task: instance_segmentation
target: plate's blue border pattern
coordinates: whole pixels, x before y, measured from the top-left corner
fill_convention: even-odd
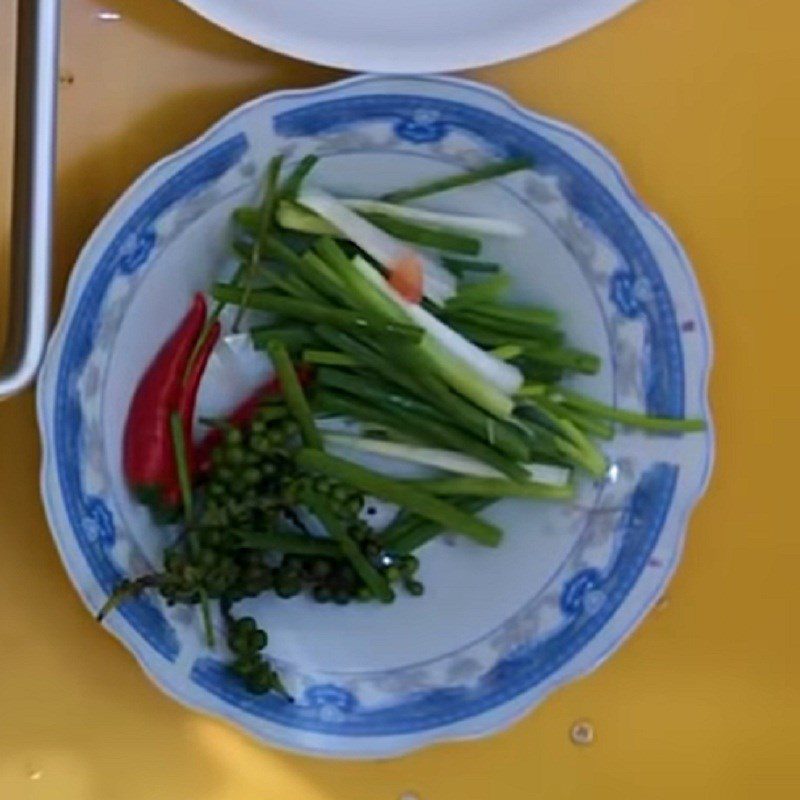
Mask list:
[[[593,570],[573,577],[562,594],[562,607],[569,615],[563,627],[544,641],[518,649],[473,686],[419,693],[405,698],[403,703],[378,710],[360,709],[353,696],[337,686],[313,687],[297,705],[288,705],[272,697],[255,698],[243,692],[214,659],[202,659],[194,665],[191,679],[227,704],[265,720],[293,728],[341,736],[387,736],[431,729],[480,714],[540,684],[579,652],[608,622],[635,584],[655,546],[671,504],[677,480],[677,466],[657,463],[641,478],[619,532],[621,545],[606,574]],[[623,256],[627,265],[611,282],[610,297],[622,315],[642,317],[647,324],[649,352],[647,402],[650,412],[680,417],[684,408],[683,354],[671,299],[653,254],[626,210],[588,169],[540,134],[502,116],[461,103],[418,95],[376,94],[310,103],[276,117],[275,131],[286,138],[311,135],[369,119],[393,121],[396,134],[410,144],[434,143],[456,129],[490,143],[500,155],[532,154],[540,172],[555,175],[573,207],[596,225]],[[219,177],[241,160],[249,144],[242,133],[203,153],[162,185],[122,226],[83,288],[66,334],[57,378],[54,426],[56,466],[66,511],[78,546],[99,584],[108,592],[121,576],[107,553],[114,538],[113,523],[102,501],[84,493],[80,477],[81,414],[76,382],[93,346],[98,313],[106,292],[116,274],[133,272],[144,263],[155,242],[154,227],[159,217],[178,201]],[[124,617],[152,648],[168,660],[176,660],[179,647],[174,631],[155,605],[142,601],[124,606]],[[590,613],[584,599],[589,591],[595,597]],[[643,281],[648,291],[638,291]]]
[[[77,382],[94,344],[100,307],[113,280],[119,273],[130,274],[144,264],[155,243],[154,226],[157,220],[177,202],[218,178],[240,161],[248,148],[246,137],[240,134],[210,150],[169,179],[141,205],[123,225],[99,260],[79,298],[66,336],[58,372],[54,426],[55,461],[63,500],[76,542],[100,586],[109,594],[123,576],[108,555],[114,540],[113,520],[109,511],[101,500],[85,493],[81,479],[81,445],[83,425]],[[151,603],[143,599],[122,605],[120,612],[138,633],[164,658],[174,661],[180,651],[177,637],[162,613]]]

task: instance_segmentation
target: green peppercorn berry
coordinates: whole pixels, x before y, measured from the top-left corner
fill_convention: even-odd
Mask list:
[[[259,657],[253,653],[249,655],[240,657],[235,660],[231,668],[238,676],[245,678],[254,674],[258,671],[261,665],[261,661]]]
[[[357,590],[356,595],[356,599],[361,602],[366,602],[373,599],[374,596],[371,590],[365,585],[361,585]]]
[[[247,678],[247,689],[254,694],[264,694],[270,691],[274,686],[272,671],[262,663],[259,669]]]
[[[284,439],[282,432],[278,429],[273,427],[266,434],[268,441],[271,445],[279,445],[283,443]]]
[[[244,635],[249,635],[256,631],[258,627],[256,620],[252,617],[242,617],[235,621],[234,626],[235,631]]]
[[[361,498],[356,497],[352,497],[348,499],[345,505],[345,509],[347,513],[353,516],[357,515],[361,512],[363,508],[364,502]]]
[[[253,651],[259,651],[266,647],[268,642],[268,636],[266,632],[259,629],[250,636],[249,643],[250,649]]]
[[[239,445],[226,446],[226,463],[232,466],[237,466],[242,464],[245,459],[245,450]]]
[[[338,483],[333,486],[331,495],[334,500],[338,502],[344,503],[350,498],[351,494],[350,490],[345,485]]]
[[[402,576],[401,569],[396,565],[393,564],[386,567],[383,572],[386,579],[388,581],[391,583],[398,581]]]
[[[247,636],[240,633],[234,632],[234,634],[228,637],[228,645],[231,651],[236,654],[242,656],[248,656],[251,652],[249,645],[249,640]]]
[[[412,555],[404,557],[400,563],[400,567],[403,575],[406,578],[412,578],[418,571],[420,564],[419,559]]]
[[[290,555],[284,558],[283,565],[284,566],[296,573],[300,573],[304,567],[304,561],[302,557],[295,555]]]
[[[331,480],[323,476],[318,476],[313,481],[313,487],[314,491],[321,495],[327,495],[333,490],[333,484]]]
[[[170,550],[165,552],[164,563],[165,570],[170,573],[174,573],[182,570],[185,566],[185,557],[180,553],[174,550]]]
[[[245,469],[242,474],[242,479],[247,485],[254,486],[260,483],[262,477],[261,470],[255,466],[250,466]]]
[[[346,605],[350,602],[351,598],[351,592],[344,588],[336,588],[333,593],[333,600],[335,604],[340,605]]]
[[[220,483],[228,487],[236,480],[236,472],[228,466],[223,466],[216,470],[215,477]]]
[[[341,564],[337,569],[335,573],[335,579],[343,585],[353,585],[356,580],[356,574],[353,568],[348,564]]]
[[[208,492],[210,496],[215,498],[224,499],[227,495],[228,491],[226,487],[223,483],[215,481],[209,484],[208,488]]]
[[[277,577],[275,583],[277,587],[282,584],[291,583],[300,578],[300,574],[299,571],[284,565],[279,568]]]
[[[323,584],[321,584],[314,587],[313,594],[314,600],[319,603],[328,603],[332,598],[332,593],[329,587]]]
[[[225,441],[227,445],[241,445],[243,441],[243,436],[242,431],[234,427],[229,427],[225,433]]]
[[[218,467],[223,464],[225,459],[225,455],[224,448],[220,446],[214,448],[211,454],[211,460],[213,465]]]
[[[331,574],[332,568],[331,562],[320,558],[316,558],[311,563],[309,571],[313,579],[317,580],[321,580],[327,577]]]
[[[381,553],[381,546],[373,541],[367,540],[363,546],[363,551],[366,556],[371,559],[375,559],[379,557]]]
[[[361,543],[367,541],[371,533],[371,529],[366,523],[361,520],[357,520],[348,527],[348,533],[355,541]]]
[[[413,596],[421,596],[424,592],[424,586],[421,582],[414,580],[407,580],[404,585],[406,590]]]
[[[268,454],[272,449],[268,438],[265,433],[260,433],[251,437],[250,446],[253,452],[262,456]]]
[[[296,420],[292,419],[285,419],[280,423],[280,428],[285,438],[289,438],[299,433],[300,431],[300,427]]]
[[[280,598],[287,599],[295,596],[302,590],[302,585],[298,576],[287,576],[279,575],[275,585],[275,592]]]

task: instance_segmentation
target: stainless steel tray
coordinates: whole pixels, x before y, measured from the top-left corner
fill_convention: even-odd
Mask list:
[[[13,169],[9,323],[5,346],[0,363],[0,400],[24,389],[34,380],[45,349],[49,324],[53,214],[55,144],[58,67],[60,0],[19,0],[17,18],[16,90]]]

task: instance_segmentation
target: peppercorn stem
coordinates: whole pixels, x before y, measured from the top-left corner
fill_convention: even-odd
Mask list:
[[[214,648],[216,643],[211,616],[209,600],[208,595],[205,589],[201,588],[199,592],[201,608],[201,612],[203,623],[206,642],[209,648]]]

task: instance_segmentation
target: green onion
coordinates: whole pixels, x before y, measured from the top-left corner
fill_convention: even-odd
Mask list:
[[[521,437],[510,424],[497,419],[453,392],[436,375],[431,375],[429,366],[424,356],[415,347],[404,345],[394,345],[383,355],[346,335],[332,329],[320,327],[317,331],[318,335],[330,344],[345,352],[389,382],[401,387],[415,397],[431,404],[450,422],[488,442],[514,460],[523,461],[529,458],[528,449]]]
[[[342,367],[355,367],[359,366],[358,360],[346,354],[333,351],[328,351],[309,349],[303,352],[302,359],[305,363],[318,365]]]
[[[398,554],[405,554],[413,552],[434,538],[447,530],[445,526],[427,519],[414,515],[400,515],[396,521],[383,532],[382,543],[385,549]],[[448,499],[452,504],[463,511],[470,513],[476,513],[491,505],[495,500],[491,498],[456,497]]]
[[[493,262],[460,259],[448,256],[442,258],[442,265],[457,277],[461,278],[466,273],[473,272],[477,273],[494,274],[499,273],[502,268],[500,264]]]
[[[465,255],[477,255],[481,249],[481,243],[479,239],[456,230],[399,219],[384,213],[357,213],[365,219],[385,232],[403,241],[427,247]],[[277,220],[283,228],[304,233],[339,238],[348,238],[339,228],[316,213],[298,204],[284,201],[279,204],[277,212]],[[239,213],[246,225],[252,229],[253,215],[249,213]]]
[[[319,341],[313,330],[305,326],[261,326],[251,329],[250,334],[255,349],[266,349],[268,339],[278,339],[283,342],[290,353],[295,353],[306,347],[315,345]]]
[[[315,327],[315,333],[322,339],[330,345],[337,348],[353,358],[357,363],[374,370],[378,375],[391,382],[404,388],[412,394],[417,396],[426,397],[418,379],[423,378],[418,372],[415,376],[414,372],[406,373],[406,364],[399,364],[393,359],[387,359],[370,347],[347,334],[328,326],[323,325]]]
[[[395,422],[392,427],[411,432],[426,442],[430,442],[448,447],[470,455],[516,480],[528,480],[525,469],[489,445],[454,427],[436,413],[436,408],[429,411],[427,406],[394,390],[390,387],[382,386],[358,376],[323,368],[318,372],[318,380],[322,386],[337,388],[354,396],[353,410],[361,409],[360,416],[354,413],[357,418],[380,422],[390,416]],[[380,409],[381,418],[377,418],[376,409]]]
[[[584,433],[608,440],[612,439],[614,431],[611,423],[603,419],[591,416],[581,411],[559,403],[546,398],[537,398],[537,403],[551,412],[567,419],[577,426]]]
[[[420,224],[398,219],[382,214],[363,214],[366,218],[378,227],[401,240],[428,248],[452,252],[464,255],[478,255],[481,250],[481,243],[479,239],[456,231],[443,228],[429,227]]]
[[[484,303],[454,311],[452,315],[468,315],[473,318],[499,320],[531,325],[554,327],[559,323],[559,313],[551,309],[525,306],[516,306],[488,303]]]
[[[357,488],[364,492],[397,504],[419,515],[441,523],[455,532],[460,532],[485,545],[498,546],[502,535],[499,529],[451,505],[397,481],[317,450],[305,449],[299,452],[296,458],[298,465],[302,468],[336,478]]]
[[[498,334],[514,339],[530,339],[558,344],[564,340],[564,334],[556,328],[552,319],[553,315],[548,312],[538,313],[538,310],[526,310],[525,314],[502,316],[498,313],[494,313],[485,306],[452,311],[443,313],[442,318],[456,326],[462,324]]]
[[[300,160],[284,183],[281,189],[281,196],[289,200],[295,199],[305,179],[320,159],[316,155],[310,154],[305,156]]]
[[[446,301],[445,306],[446,311],[453,311],[467,307],[482,306],[488,303],[494,303],[501,294],[511,287],[511,279],[507,274],[502,273],[480,282],[461,285],[456,296]]]
[[[528,157],[520,157],[498,162],[491,163],[477,169],[424,183],[407,189],[393,191],[382,196],[381,200],[387,202],[400,203],[477,183],[509,174],[518,171],[533,168],[533,160]]]
[[[490,352],[493,356],[502,360],[513,360],[522,354],[523,350],[519,345],[501,345],[491,350]]]
[[[243,290],[227,284],[217,284],[212,291],[214,298],[218,300],[239,305],[246,301],[248,308],[276,313],[285,316],[316,323],[320,323],[373,335],[385,335],[413,341],[420,341],[424,332],[419,327],[409,324],[390,322],[372,315],[338,309],[318,303],[280,296],[266,291],[254,291],[245,299]]]
[[[382,439],[371,439],[359,436],[330,433],[324,436],[325,445],[338,445],[358,451],[371,453],[435,468],[447,472],[475,477],[503,478],[502,473],[473,456],[467,455],[462,452]],[[570,469],[546,463],[540,464],[534,463],[523,465],[527,480],[542,484],[563,486],[569,481]]]
[[[472,314],[445,314],[442,319],[463,335],[484,347],[493,347],[511,344],[521,346],[524,355],[529,349],[533,352],[546,348],[557,347],[563,342],[564,336],[562,332],[551,327],[547,326],[506,322],[483,317],[478,317]]]
[[[576,409],[616,422],[650,431],[669,433],[698,432],[704,431],[707,427],[705,421],[701,419],[681,419],[657,417],[616,408],[585,397],[577,393],[559,387],[549,395],[556,401],[560,400]]]
[[[279,340],[273,339],[268,342],[267,348],[277,373],[288,408],[299,425],[304,443],[309,447],[322,449],[322,440],[314,422],[313,416],[307,402],[302,388],[289,356],[283,343]]]
[[[490,498],[513,497],[540,499],[567,500],[574,496],[574,486],[570,484],[559,486],[531,482],[521,483],[501,479],[470,477],[453,477],[440,479],[406,480],[404,484],[433,495],[460,495],[477,496]]]

